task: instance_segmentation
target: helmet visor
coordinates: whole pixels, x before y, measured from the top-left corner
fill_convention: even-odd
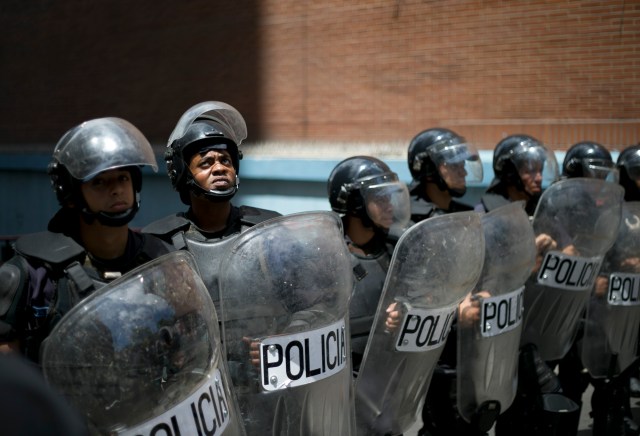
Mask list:
[[[623,165],[626,170],[627,174],[632,180],[636,181],[640,181],[640,154],[636,152],[627,158]]]
[[[615,183],[619,183],[619,172],[612,161],[601,159],[582,159],[582,166],[585,177],[601,179],[610,182]]]
[[[228,134],[229,139],[233,141],[236,145],[240,145],[247,136],[247,131],[246,124],[241,114],[233,107],[227,103],[216,101],[208,101],[197,104],[186,111],[179,120],[168,141],[168,145],[171,145],[175,140],[183,137],[191,125],[198,119],[203,119],[212,121],[220,125]]]
[[[483,178],[483,167],[478,153],[474,145],[466,142],[461,143],[454,140],[443,141],[429,148],[429,154],[431,159],[438,169],[440,175],[451,189],[464,189],[468,183],[480,183]]]
[[[558,165],[554,153],[538,143],[526,141],[514,148],[511,159],[526,190],[532,194],[539,193],[558,179],[559,175]]]
[[[388,174],[370,179],[366,182],[361,184],[360,190],[363,198],[367,215],[373,221],[375,225],[384,230],[388,231],[392,229],[401,231],[407,228],[410,220],[410,198],[407,186],[398,180],[397,175],[393,174]]]
[[[154,153],[149,142],[137,128],[125,120],[117,118],[101,118],[85,122],[69,131],[60,139],[53,152],[53,159],[63,164],[74,178],[83,181],[87,181],[104,171],[129,166],[151,166],[155,172],[158,169]]]

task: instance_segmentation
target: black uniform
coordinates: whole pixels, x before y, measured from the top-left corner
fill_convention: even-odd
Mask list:
[[[377,235],[362,248],[371,254],[365,255],[351,252],[355,282],[349,308],[350,316],[350,327],[352,354],[353,369],[356,374],[362,361],[375,316],[393,251],[393,246],[386,243],[384,235]],[[350,244],[348,238],[346,243]]]
[[[197,227],[194,223],[191,208],[187,211],[168,216],[152,223],[143,228],[142,232],[154,235],[171,244],[177,249],[185,249],[193,254],[198,266],[201,277],[209,292],[217,308],[219,307],[218,273],[221,260],[226,256],[234,241],[238,235],[256,224],[282,215],[273,211],[245,206],[236,207],[232,205],[231,212],[228,218],[226,227],[221,232],[209,233]]]
[[[157,257],[173,250],[171,246],[150,235],[144,235],[130,230],[125,254],[119,258],[107,260],[99,259],[86,252],[82,244],[76,227],[77,215],[72,209],[62,208],[49,222],[48,231],[23,236],[16,241],[15,247],[16,255],[0,267],[0,340],[9,342],[19,340],[22,352],[33,361],[38,361],[40,346],[56,324],[74,305],[104,284]]]

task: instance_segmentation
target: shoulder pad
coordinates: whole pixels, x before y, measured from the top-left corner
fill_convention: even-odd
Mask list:
[[[72,261],[82,259],[85,254],[85,249],[71,238],[60,233],[48,232],[43,232],[25,235],[21,237],[16,241],[15,248],[16,252],[28,259],[40,260],[53,266],[64,266]]]
[[[497,194],[491,193],[486,193],[481,197],[481,201],[487,211],[491,211],[496,209],[501,206],[508,204],[509,200],[506,199],[502,196]]]
[[[142,234],[143,239],[142,252],[150,259],[154,259],[170,252],[175,251],[175,247],[169,244],[159,237],[153,234]]]
[[[190,226],[190,221],[180,214],[174,214],[160,219],[149,224],[142,229],[141,232],[161,236],[171,235],[172,234],[179,230],[185,230]]]
[[[248,225],[252,226],[264,221],[277,217],[282,216],[280,213],[274,211],[258,208],[247,206],[240,206],[240,217],[242,224]]]
[[[11,260],[2,265],[0,268],[0,316],[5,316],[12,304],[19,288],[23,285],[24,279],[23,270]],[[16,261],[19,261],[18,256],[15,256]]]
[[[418,198],[413,198],[410,203],[411,211],[411,216],[427,216],[431,215],[435,208],[432,203],[423,200]]]

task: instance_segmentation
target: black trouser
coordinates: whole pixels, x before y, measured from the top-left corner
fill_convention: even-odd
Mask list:
[[[455,369],[439,366],[434,372],[427,394],[425,404],[422,411],[423,426],[417,435],[442,436],[450,435],[483,436],[487,434],[483,431],[479,431],[476,427],[464,420],[458,412],[457,405],[456,388],[456,373]]]

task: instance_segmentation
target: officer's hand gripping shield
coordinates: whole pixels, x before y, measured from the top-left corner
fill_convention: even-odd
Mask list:
[[[224,342],[234,385],[248,434],[313,435],[352,435],[354,425],[349,336],[348,307],[353,281],[350,256],[343,238],[342,222],[336,214],[329,212],[309,212],[275,218],[256,225],[239,236],[227,258],[223,262],[219,279]]]
[[[589,303],[582,344],[582,361],[592,376],[598,378],[611,378],[618,375],[632,364],[637,357],[638,334],[640,327],[640,202],[625,202],[622,206],[622,218],[619,232],[615,243],[606,255],[592,295]]]
[[[604,256],[615,242],[620,224],[623,189],[618,185],[601,180],[584,178],[572,178],[557,182],[548,188],[540,198],[533,220],[537,251],[536,266],[525,286],[524,305],[525,309],[522,344],[535,344],[543,361],[560,360],[567,353],[575,337]]]
[[[485,432],[489,430],[499,414],[507,409],[515,398],[517,387],[518,357],[522,325],[524,284],[532,271],[535,261],[535,247],[533,230],[522,201],[500,207],[482,216],[485,245],[484,262],[480,278],[472,293],[465,298],[459,307],[457,328],[458,336],[457,347],[457,399],[458,409],[463,418]]]
[[[407,431],[415,423],[422,408],[433,371],[442,351],[459,303],[471,290],[479,278],[484,256],[484,240],[479,213],[461,212],[427,219],[412,226],[400,238],[395,248],[364,357],[356,383],[356,415],[359,434],[399,434]]]
[[[96,434],[143,435],[164,434],[171,435],[204,434],[219,435],[244,434],[236,401],[231,392],[228,374],[221,351],[218,324],[213,304],[195,269],[195,262],[189,253],[180,250],[156,259],[131,272],[101,289],[80,303],[62,319],[45,342],[42,358],[43,371],[47,381],[66,396],[77,409],[84,413],[91,428]]]

